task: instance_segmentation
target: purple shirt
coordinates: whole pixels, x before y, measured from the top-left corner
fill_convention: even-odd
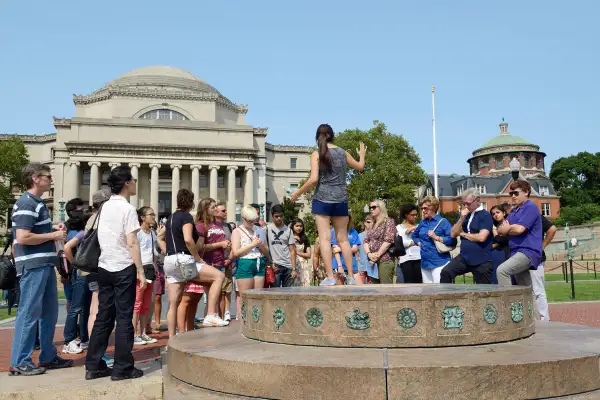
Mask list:
[[[528,199],[524,204],[519,207],[515,207],[507,217],[508,222],[512,225],[517,224],[527,228],[523,234],[516,236],[509,236],[510,254],[512,256],[518,252],[522,253],[531,259],[531,267],[536,270],[542,259],[542,223],[541,214],[537,206]]]

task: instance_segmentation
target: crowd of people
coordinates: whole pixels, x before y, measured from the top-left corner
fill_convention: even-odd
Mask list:
[[[316,131],[318,150],[311,155],[311,174],[307,182],[291,196],[294,201],[316,184],[312,207],[318,233],[313,247],[305,232],[304,222],[299,218],[284,222],[284,209],[280,204],[270,207],[271,223],[259,221],[260,207],[253,203],[241,208],[241,225],[226,222],[227,206],[208,197],[197,202],[191,190],[181,188],[176,197],[176,212],[158,222],[152,207],[134,208],[126,199],[136,194],[136,182],[127,166],[112,169],[107,181],[109,187],[92,195],[93,209],[87,211],[81,199],[72,199],[66,205],[67,221],[54,227],[42,195],[50,190],[52,178],[48,165],[32,163],[22,172],[27,190],[16,202],[12,215],[14,242],[13,255],[20,281],[20,298],[12,348],[10,375],[38,375],[49,369],[71,367],[72,361],[59,357],[53,341],[58,312],[56,267],[62,276],[67,303],[63,353],[75,355],[87,350],[85,365],[87,380],[110,376],[114,380],[138,378],[144,373],[133,365],[132,347],[156,342],[152,335],[166,329],[170,337],[199,327],[224,327],[230,324],[232,292],[236,293],[236,319],[240,316],[240,294],[254,288],[345,284],[452,283],[459,274],[472,273],[476,284],[531,285],[536,299],[536,315],[540,320],[549,318],[544,286],[544,247],[551,241],[556,229],[528,198],[532,189],[526,181],[514,181],[510,186],[511,204],[494,206],[489,212],[483,208],[479,192],[471,188],[463,193],[460,217],[454,225],[439,214],[439,200],[431,195],[424,198],[418,204],[406,204],[399,211],[399,225],[390,217],[384,201],[375,199],[369,204],[370,213],[359,223],[362,227],[360,234],[349,214],[345,172],[348,167],[361,171],[365,168],[366,147],[360,143],[358,162],[346,151],[334,145],[333,129],[324,123]],[[86,251],[95,244],[99,248],[98,269],[91,272],[74,267],[78,251]],[[167,326],[161,325],[162,297],[168,296]],[[115,330],[114,360],[106,354],[109,337]],[[31,357],[37,339],[41,348],[37,366]],[[203,318],[197,318],[198,304],[204,298],[206,303]],[[460,253],[452,259],[451,254],[460,236]]]

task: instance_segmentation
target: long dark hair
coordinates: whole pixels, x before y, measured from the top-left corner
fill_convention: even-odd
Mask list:
[[[315,139],[318,145],[319,163],[319,168],[327,170],[331,169],[332,163],[331,154],[329,151],[327,144],[329,143],[333,143],[334,138],[334,134],[333,130],[331,126],[327,124],[321,124],[316,131],[316,135]]]
[[[147,212],[151,207],[147,206],[140,207],[137,211],[139,223],[142,224],[143,217],[145,216]]]
[[[301,241],[305,243],[309,241],[305,233],[305,226],[303,220],[297,217],[292,220],[292,221],[289,226],[292,230],[293,233],[295,233],[293,229],[296,224],[299,223],[302,225],[302,230],[298,235]]]
[[[490,209],[490,213],[492,216],[493,222],[496,227],[500,224],[500,223],[496,221],[493,217],[494,210],[496,209],[500,211],[504,214],[504,217],[506,220],[507,214],[505,207],[502,205],[495,205]]]

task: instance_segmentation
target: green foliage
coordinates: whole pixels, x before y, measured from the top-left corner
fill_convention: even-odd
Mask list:
[[[23,168],[29,161],[27,150],[23,142],[19,138],[13,137],[6,140],[0,141],[0,225],[4,226],[6,223],[6,218],[7,212],[14,202],[13,189],[23,190],[21,172]]]
[[[459,217],[459,213],[458,212],[450,211],[452,212],[443,213],[439,214],[444,218],[445,218],[453,225],[458,221]]]
[[[311,244],[314,244],[317,234],[316,223],[314,217],[311,213],[306,213],[302,219],[304,223],[305,233],[309,239]]]
[[[561,197],[561,206],[566,207],[571,207],[580,206],[589,203],[600,203],[600,152],[594,154],[587,152],[581,152],[576,155],[558,158],[552,165],[549,176],[555,188]]]
[[[284,223],[287,224],[291,223],[292,220],[298,216],[299,209],[297,205],[297,204],[292,201],[288,197],[284,197],[283,201],[281,204],[284,210]]]
[[[560,217],[554,221],[557,226],[563,226],[567,223],[572,226],[576,225],[580,225],[593,222],[600,216],[600,204],[587,203],[582,205],[561,207],[560,213]]]

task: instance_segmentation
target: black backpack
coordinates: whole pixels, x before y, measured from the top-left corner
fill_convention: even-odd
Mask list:
[[[17,284],[17,273],[15,263],[12,255],[6,255],[6,253],[11,244],[9,239],[3,252],[0,256],[0,290],[11,290],[15,288]]]

